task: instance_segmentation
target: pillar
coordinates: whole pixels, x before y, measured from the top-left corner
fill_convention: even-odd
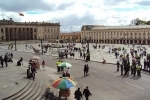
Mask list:
[[[146,46],[148,43],[148,41],[146,39],[145,42]]]

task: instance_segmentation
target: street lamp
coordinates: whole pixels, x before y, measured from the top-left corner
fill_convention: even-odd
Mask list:
[[[41,52],[43,55],[43,46],[42,45],[43,41],[41,37],[40,41],[41,39]]]
[[[90,40],[91,42],[91,37],[87,38],[86,36],[85,38],[86,43],[87,41],[87,60],[90,61],[90,56],[89,45]]]
[[[15,34],[15,51],[17,51],[16,42],[16,31]]]
[[[15,36],[15,51],[17,51],[16,42],[16,33]]]

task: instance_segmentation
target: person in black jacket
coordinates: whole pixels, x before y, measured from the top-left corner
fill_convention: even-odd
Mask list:
[[[88,87],[88,85],[83,91],[83,95],[85,96],[86,100],[90,100],[88,99],[91,94],[92,97],[92,95],[89,90]]]
[[[81,100],[82,96],[82,94],[80,90],[80,88],[79,88],[75,91],[74,96],[75,94],[75,99],[77,100]]]
[[[1,65],[3,68],[4,60],[4,59],[2,55],[1,57]]]
[[[4,58],[4,60],[6,67],[8,66],[7,61],[8,63],[8,58],[7,53]]]
[[[117,71],[119,71],[119,67],[120,65],[119,61],[117,61]]]

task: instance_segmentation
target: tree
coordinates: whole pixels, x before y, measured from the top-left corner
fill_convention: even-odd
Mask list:
[[[141,20],[138,18],[131,20],[131,25],[146,25],[147,22],[143,20]]]
[[[150,21],[149,19],[146,23],[146,25],[150,25]]]

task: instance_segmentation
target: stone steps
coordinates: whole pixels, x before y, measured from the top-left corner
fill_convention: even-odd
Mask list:
[[[45,75],[45,72],[41,70],[37,70],[37,73],[35,75],[35,81],[33,81],[31,77],[31,79],[26,79],[26,78],[24,79],[26,83],[22,84],[21,83],[21,87],[14,90],[7,94],[5,98],[3,97],[1,98],[4,98],[0,100],[45,100],[44,94],[47,87],[50,86],[51,86],[51,85],[53,81],[46,73]],[[22,71],[23,72],[27,73],[26,72],[27,68],[28,67],[23,66],[19,67]],[[52,88],[51,91],[57,94],[56,90]],[[26,77],[26,75],[25,73],[23,77]],[[15,65],[11,67],[16,67]]]
[[[37,97],[41,97],[43,96],[39,94],[43,94],[42,91],[42,90],[44,87],[44,82],[43,78],[40,73],[40,71],[37,71],[35,81],[34,81],[31,79],[29,79],[29,81],[25,87],[17,92],[18,93],[15,93],[12,95],[3,99],[4,100],[39,100],[41,99],[36,99]]]
[[[39,75],[36,75],[36,77],[35,82],[37,79],[37,84],[36,85],[33,89],[27,96],[20,100],[34,100],[34,96],[35,97],[39,95],[38,94],[42,91],[41,90],[43,83],[42,77],[40,76],[39,72],[39,70],[37,74],[39,74]],[[31,99],[32,97],[33,99]]]
[[[34,96],[29,100],[40,100],[43,96],[44,92],[45,94],[46,85],[48,85],[44,82],[46,81],[44,77],[46,76],[42,75],[44,74],[40,72],[42,71],[39,71],[40,75],[41,75],[43,84],[42,85],[40,90],[37,90],[40,92],[35,96]]]

